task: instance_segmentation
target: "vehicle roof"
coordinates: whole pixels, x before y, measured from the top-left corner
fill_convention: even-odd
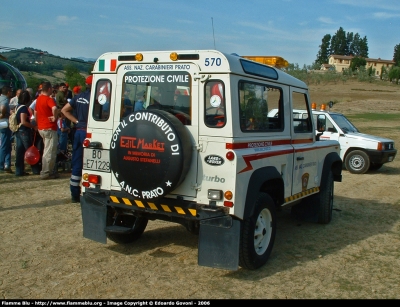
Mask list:
[[[312,113],[325,114],[332,114],[339,115],[343,115],[343,113],[328,111],[324,111],[312,110]]]
[[[110,52],[102,54],[97,60],[93,69],[93,72],[97,73],[101,73],[99,70],[99,59],[118,59],[118,61],[117,66],[123,63],[128,64],[147,64],[151,63],[157,65],[171,64],[170,54],[174,52],[187,55],[194,54],[199,54],[199,60],[179,60],[175,62],[175,64],[193,62],[200,66],[202,73],[231,73],[245,75],[240,61],[246,61],[269,67],[275,70],[278,76],[278,80],[270,79],[271,80],[280,83],[289,85],[305,89],[309,89],[306,83],[296,78],[277,68],[246,59],[235,54],[230,54],[216,50],[164,50],[162,51],[142,51],[120,52]],[[213,66],[209,65],[209,66],[204,65],[206,58],[216,58],[219,57],[226,61],[227,65]],[[139,62],[132,60],[121,61],[118,58],[122,56],[128,57],[129,56],[133,56],[138,53],[143,54],[143,61]],[[156,62],[153,60],[157,58]],[[258,76],[253,76],[257,78]]]

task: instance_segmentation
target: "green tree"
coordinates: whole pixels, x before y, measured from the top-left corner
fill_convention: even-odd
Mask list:
[[[342,55],[347,55],[348,49],[347,44],[346,33],[341,26],[338,31],[332,36],[330,46],[331,54]]]
[[[353,32],[347,32],[346,35],[346,43],[345,54],[347,55],[351,55],[352,53],[350,51],[353,45],[354,40],[354,36]]]
[[[350,65],[350,69],[354,72],[355,71],[361,67],[363,66],[365,69],[366,63],[366,62],[365,58],[360,57],[356,56],[357,57],[352,58]]]
[[[327,63],[328,63],[328,59],[331,52],[330,47],[331,35],[329,34],[327,34],[323,37],[321,45],[319,45],[320,49],[317,55],[317,58],[313,66],[315,67],[316,66],[319,68],[322,64]]]
[[[360,45],[359,49],[360,51],[359,56],[363,57],[368,58],[368,43],[367,38],[365,35],[363,39],[362,38],[359,45]]]
[[[363,38],[362,39],[358,33],[357,33],[354,35],[349,47],[349,53],[346,55],[360,56],[366,58],[368,57],[368,44],[366,36]]]
[[[393,60],[395,62],[395,66],[399,66],[400,68],[400,44],[398,44],[394,47],[394,51]]]
[[[29,87],[33,89],[33,90],[35,94],[36,90],[41,83],[48,80],[36,78],[37,77],[33,77],[33,73],[31,72],[21,72],[24,76],[25,79],[27,83],[27,87]]]
[[[358,56],[366,58],[368,57],[368,44],[367,37],[361,38],[359,34],[351,32],[346,33],[341,26],[338,31],[331,37],[328,33],[323,37],[317,57],[316,61],[313,63],[313,67],[319,66],[319,67],[323,64],[328,62],[329,55],[335,54],[337,55],[354,56]]]
[[[368,76],[373,77],[375,76],[376,70],[376,69],[371,66],[369,66],[367,70]]]
[[[82,87],[85,83],[85,77],[83,77],[80,73],[78,68],[74,65],[67,65],[64,67],[65,73],[65,80],[70,86],[72,88],[77,85],[81,85]]]
[[[79,70],[73,65],[66,65],[64,66],[65,74],[66,78],[69,78],[76,74],[79,74]]]
[[[380,80],[387,80],[388,78],[388,71],[386,67],[384,66],[383,65],[380,76]]]
[[[389,74],[389,79],[391,83],[393,81],[396,80],[396,84],[399,84],[400,74],[400,67],[396,66],[393,66],[390,70],[388,76]]]
[[[350,46],[349,51],[349,55],[358,56],[360,55],[360,43],[361,39],[359,34],[357,33],[353,36],[353,40]]]

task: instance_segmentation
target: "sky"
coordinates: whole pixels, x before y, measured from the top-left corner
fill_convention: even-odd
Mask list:
[[[316,59],[323,37],[327,34],[334,35],[341,26],[346,33],[360,34],[361,38],[367,37],[370,58],[393,59],[394,47],[400,43],[400,0],[273,0],[221,1],[165,0],[85,0],[50,1],[40,0],[19,0],[3,3],[0,24],[0,47],[17,48],[31,47],[62,57],[96,59],[105,52],[164,50],[189,50],[216,49],[226,53],[235,53],[239,55],[270,55],[281,56],[289,62],[300,66],[312,64]]]

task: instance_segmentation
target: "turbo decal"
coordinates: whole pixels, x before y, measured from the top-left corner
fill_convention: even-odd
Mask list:
[[[225,178],[221,178],[216,175],[212,177],[213,176],[209,176],[204,174],[203,176],[203,180],[205,181],[221,183],[225,183]]]

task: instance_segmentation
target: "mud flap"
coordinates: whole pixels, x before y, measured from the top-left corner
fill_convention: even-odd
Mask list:
[[[105,232],[107,212],[107,206],[100,204],[94,203],[93,199],[84,195],[81,199],[82,220],[83,224],[83,237],[102,243],[106,244],[107,242],[106,232]]]
[[[239,265],[239,254],[240,232],[240,221],[232,219],[230,216],[224,216],[200,221],[199,241],[198,246],[198,265],[229,270],[237,270]]]

